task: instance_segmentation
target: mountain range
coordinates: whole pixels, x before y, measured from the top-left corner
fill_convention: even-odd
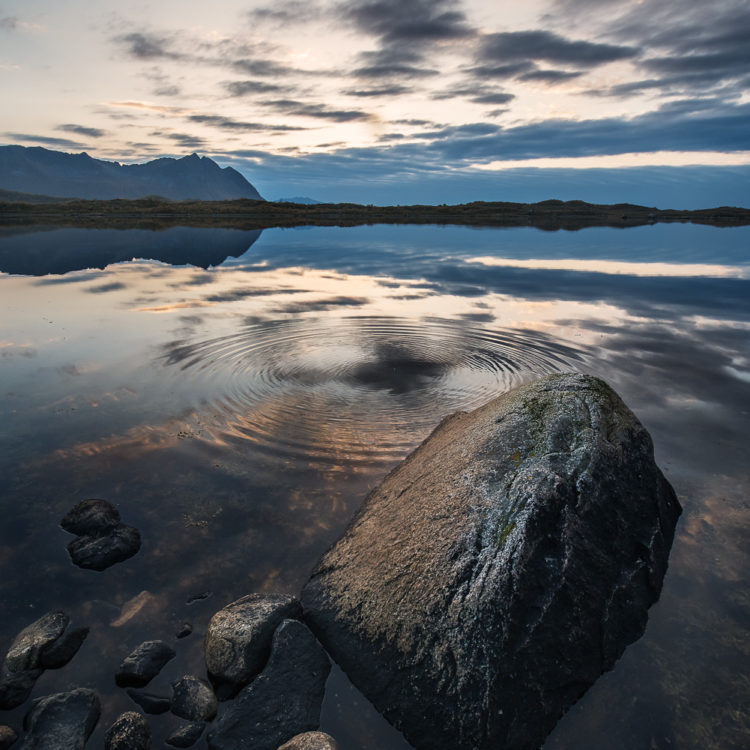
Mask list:
[[[102,199],[131,199],[153,196],[174,200],[229,200],[242,198],[264,200],[253,185],[242,174],[230,167],[222,168],[211,159],[193,154],[179,159],[161,158],[141,164],[124,164],[92,158],[87,153],[71,154],[38,147],[0,146],[0,190],[38,194],[63,198]]]

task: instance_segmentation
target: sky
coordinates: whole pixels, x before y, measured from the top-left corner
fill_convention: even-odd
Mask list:
[[[537,200],[552,198],[638,202],[663,207],[750,205],[750,8],[747,0],[365,0],[158,0],[0,0],[0,82],[4,99],[0,121],[0,143],[44,147],[129,163],[196,152],[242,172],[269,199],[302,195],[324,200],[382,203],[449,203],[470,200]]]

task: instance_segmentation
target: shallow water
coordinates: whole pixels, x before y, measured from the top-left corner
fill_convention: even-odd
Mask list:
[[[750,424],[750,229],[658,224],[652,227],[546,233],[531,229],[484,230],[444,227],[372,227],[251,232],[179,228],[162,232],[103,230],[0,231],[0,451],[1,649],[27,624],[53,608],[63,608],[93,631],[71,665],[42,675],[33,696],[84,684],[99,689],[105,708],[92,748],[119,711],[133,706],[112,678],[121,657],[145,638],[174,641],[179,655],[148,688],[169,695],[168,682],[186,672],[202,674],[202,636],[211,614],[250,591],[298,592],[318,556],[337,538],[369,489],[452,411],[471,408],[541,373],[572,369],[601,375],[614,386],[653,434],[658,462],[678,492],[683,508],[662,597],[652,610],[647,632],[557,725],[545,748],[742,748],[750,735],[750,597],[745,577],[750,555],[750,482],[747,447]],[[145,542],[138,556],[98,574],[71,565],[59,521],[68,509],[85,497],[103,497],[117,504],[124,521],[140,528]],[[323,726],[351,750],[409,748],[335,669],[323,708]],[[170,727],[169,717],[153,717],[156,745]],[[193,624],[194,634],[177,642],[173,636],[184,621]],[[26,706],[0,717],[18,727]]]

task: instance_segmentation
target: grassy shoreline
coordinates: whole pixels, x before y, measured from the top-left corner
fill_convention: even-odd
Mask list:
[[[722,207],[698,210],[665,210],[631,204],[598,205],[583,202],[550,200],[537,203],[481,202],[451,205],[376,206],[345,203],[315,205],[244,200],[174,202],[146,197],[136,200],[68,200],[57,203],[0,202],[0,226],[20,226],[34,224],[99,228],[163,228],[180,225],[184,226],[253,229],[315,225],[324,226],[351,226],[369,224],[437,224],[488,227],[532,226],[543,230],[578,229],[593,226],[627,227],[658,223],[686,222],[719,226],[735,226],[750,225],[750,208]]]

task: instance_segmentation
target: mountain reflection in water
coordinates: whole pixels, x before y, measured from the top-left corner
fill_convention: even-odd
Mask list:
[[[746,583],[750,513],[746,447],[750,430],[750,229],[663,225],[626,230],[592,229],[574,233],[432,227],[370,227],[246,233],[229,230],[61,230],[0,237],[0,489],[3,622],[0,626],[0,647],[5,648],[20,629],[47,611],[60,607],[93,630],[80,653],[62,670],[44,672],[33,697],[78,685],[95,687],[103,698],[103,717],[89,744],[100,747],[104,730],[131,702],[111,679],[123,655],[142,640],[164,638],[179,654],[148,689],[169,694],[169,681],[185,673],[203,674],[202,637],[212,613],[250,591],[298,592],[316,558],[339,536],[366,493],[448,413],[476,406],[535,375],[561,369],[599,374],[612,384],[653,434],[657,458],[684,505],[661,600],[653,607],[646,633],[560,722],[545,748],[741,748],[750,734],[748,699],[750,597]],[[83,497],[106,497],[143,533],[143,549],[135,557],[100,574],[72,567],[64,547],[70,539],[57,525],[66,511]],[[323,725],[348,749],[376,750],[409,747],[334,669],[323,706]],[[167,716],[153,718],[156,745],[172,729]],[[193,635],[176,642],[174,635],[184,621],[193,624]],[[2,719],[19,727],[24,706]]]

